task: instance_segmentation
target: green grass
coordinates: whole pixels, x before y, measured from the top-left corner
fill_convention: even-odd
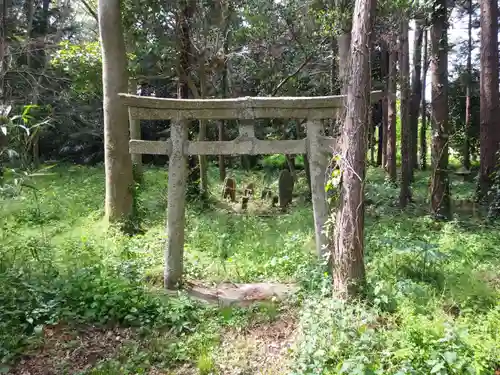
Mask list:
[[[370,169],[368,174],[365,249],[367,274],[366,299],[347,304],[330,297],[330,280],[314,254],[312,207],[303,199],[304,177],[301,170],[294,206],[286,214],[255,204],[246,214],[218,202],[221,186],[216,181],[217,171],[213,168],[210,172],[212,199],[210,208],[192,203],[186,211],[185,277],[208,283],[274,281],[297,282],[303,287],[293,307],[299,317],[296,339],[289,357],[291,372],[299,374],[492,374],[500,364],[500,227],[476,217],[466,210],[456,211],[454,220],[447,223],[435,222],[428,216],[429,198],[427,192],[429,173],[417,172],[414,187],[415,203],[404,213],[397,206],[398,190],[386,182],[382,170]],[[166,370],[188,363],[201,374],[219,373],[218,353],[222,346],[221,332],[226,329],[243,329],[256,321],[269,322],[278,319],[285,307],[238,309],[220,309],[199,304],[182,295],[175,297],[165,295],[160,289],[163,258],[167,176],[162,168],[148,168],[138,198],[143,235],[128,237],[112,229],[107,232],[101,222],[104,192],[103,168],[61,166],[49,169],[50,174],[29,178],[30,187],[19,192],[4,190],[0,198],[2,210],[0,218],[0,361],[10,365],[28,348],[39,345],[43,328],[63,321],[71,325],[93,324],[133,327],[137,337],[111,356],[95,364],[88,374],[123,374],[146,373],[151,366]],[[229,173],[236,178],[238,188],[251,181],[257,184],[257,197],[268,182],[276,189],[277,174],[266,177],[258,172],[243,172],[235,170]],[[471,199],[475,184],[453,180],[452,192],[455,202]]]

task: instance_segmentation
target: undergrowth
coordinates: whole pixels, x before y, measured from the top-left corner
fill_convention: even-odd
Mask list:
[[[472,213],[466,203],[473,200],[474,183],[453,181],[452,192],[455,202],[464,202],[450,223],[436,223],[428,215],[428,174],[420,172],[416,175],[412,206],[404,213],[397,208],[398,190],[384,179],[382,170],[369,169],[367,186],[365,258],[368,282],[363,301],[344,303],[331,296],[329,276],[315,255],[312,209],[305,195],[304,171],[300,171],[294,206],[284,213],[258,201],[245,212],[219,200],[220,185],[212,186],[209,207],[193,204],[187,208],[185,259],[186,277],[207,283],[276,281],[300,283],[301,290],[294,302],[300,318],[295,342],[288,359],[293,374],[492,374],[500,365],[500,279],[497,271],[500,264],[500,227]],[[163,169],[148,169],[137,192],[136,212],[140,217],[141,234],[125,236],[101,223],[104,186],[103,169],[71,166],[52,168],[50,174],[30,178],[30,188],[2,190],[0,225],[0,362],[11,366],[25,349],[41,342],[45,327],[63,323],[70,324],[133,327],[138,337],[113,356],[93,365],[88,374],[125,374],[146,373],[151,366],[165,369],[187,362],[201,374],[219,373],[217,350],[221,344],[221,332],[226,329],[241,330],[256,320],[277,319],[280,308],[224,309],[202,305],[182,295],[169,295],[161,290],[167,177]],[[236,178],[238,188],[251,181],[257,185],[257,197],[264,185],[276,189],[276,177],[257,172],[228,171]],[[217,170],[210,170],[211,180],[215,185]]]

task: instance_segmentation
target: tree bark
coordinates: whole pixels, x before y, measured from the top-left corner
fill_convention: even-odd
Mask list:
[[[179,68],[178,99],[185,99],[189,98],[189,77],[191,76],[192,66],[191,62],[192,48],[190,34],[190,25],[194,12],[196,4],[194,0],[178,0],[179,8],[177,29],[178,35],[179,59]],[[201,192],[199,183],[200,177],[200,170],[198,160],[195,156],[188,156],[188,183],[187,194],[189,198],[199,197]]]
[[[378,132],[377,141],[377,156],[376,165],[380,167],[381,165],[382,167],[383,159],[383,147],[384,141],[383,128],[383,124],[379,124],[378,129],[377,127]]]
[[[409,78],[409,54],[408,31],[408,20],[406,14],[402,17],[399,40],[400,48],[400,71],[401,103],[400,107],[401,129],[401,182],[400,195],[399,199],[401,208],[405,208],[411,199],[411,195],[410,186],[412,174],[411,157],[411,127],[409,119],[409,99],[410,95]]]
[[[382,101],[382,108],[383,112],[382,125],[381,130],[379,134],[379,147],[382,147],[382,167],[387,170],[387,144],[388,122],[388,91],[389,69],[389,50],[387,44],[383,42],[382,59],[382,76],[385,82],[385,88],[384,86],[385,93],[384,97]]]
[[[0,114],[6,116],[10,115],[5,112],[3,107],[8,101],[6,90],[5,79],[4,79],[8,69],[7,62],[7,38],[8,34],[7,25],[7,21],[8,9],[7,0],[1,0],[0,30]],[[4,148],[8,146],[8,135],[6,134],[0,129],[0,154]],[[3,166],[0,161],[0,180],[3,175]],[[0,125],[4,125],[2,121],[0,121]]]
[[[412,169],[417,169],[419,164],[418,161],[418,123],[422,89],[421,74],[422,45],[423,37],[423,22],[421,19],[417,19],[415,23],[413,61],[411,95],[410,116],[411,138],[411,142],[410,165]]]
[[[337,58],[339,54],[338,51],[338,41],[336,35],[332,30],[331,47],[331,52],[332,56],[330,64],[330,95],[339,95],[341,90],[340,89],[339,72],[339,68]],[[339,137],[340,123],[337,118],[331,118],[329,121],[329,130],[328,135],[334,137]],[[336,0],[332,0],[332,9],[334,9]]]
[[[7,72],[7,35],[8,37],[7,22],[8,8],[7,1],[9,0],[2,0],[1,5],[2,12],[0,17],[0,104],[4,104],[7,102],[7,98],[5,80],[5,76]],[[4,135],[0,133],[0,138]]]
[[[372,116],[368,113],[367,124],[368,122],[368,142],[370,154],[370,165],[374,166],[375,164],[375,148],[374,150],[375,144],[375,124],[374,124]]]
[[[388,121],[388,127],[386,140],[387,148],[387,169],[391,182],[395,184],[397,181],[397,143],[396,141],[397,133],[396,129],[397,125],[396,98],[396,94],[397,86],[396,82],[397,68],[397,62],[398,58],[396,49],[394,47],[390,47],[389,60],[388,85],[387,105]]]
[[[35,15],[35,5],[33,0],[30,0],[27,5],[28,9],[27,19],[27,34],[28,46],[27,63],[29,69],[35,71],[38,77],[32,85],[33,89],[31,93],[31,104],[37,106],[39,101],[44,72],[48,63],[45,46],[45,42],[48,31],[49,21],[49,14],[50,0],[42,0],[42,15],[38,18],[37,27],[33,27]],[[37,167],[40,163],[39,154],[39,135],[37,129],[33,134],[31,141],[33,164]]]
[[[331,42],[331,48],[332,56],[330,64],[330,91],[331,95],[335,95],[340,94],[339,77],[339,67],[337,63],[338,49],[338,41],[337,39],[333,34]]]
[[[133,186],[132,163],[128,148],[129,139],[128,120],[128,113],[119,100],[118,93],[127,93],[128,86],[127,62],[121,21],[120,0],[99,0],[98,5],[99,26],[102,52],[102,65],[104,124],[105,163],[106,184],[105,211],[106,218],[111,222],[127,219],[132,210],[132,190]]]
[[[85,0],[80,0],[89,14],[90,15],[98,22],[98,18],[97,14],[95,10],[91,5],[91,3],[90,3]]]
[[[448,143],[449,135],[448,112],[448,56],[447,33],[447,4],[446,0],[435,0],[432,16],[431,41],[432,102],[431,100],[432,116],[432,164],[431,187],[431,208],[435,217],[441,219],[449,219],[451,215],[450,198],[450,188],[448,174]]]
[[[492,185],[492,174],[495,170],[496,158],[496,153],[499,147],[498,145],[500,128],[500,121],[498,108],[499,97],[498,86],[499,82],[498,65],[499,56],[498,49],[498,24],[497,20],[498,16],[498,6],[496,0],[484,0],[480,2],[480,16],[481,34],[480,59],[481,63],[480,78],[480,165],[479,188],[479,196],[480,200],[485,200]]]
[[[351,24],[349,16],[349,7],[348,0],[336,0],[336,6],[340,14],[340,34],[337,38],[338,56],[338,75],[341,94],[346,96],[349,77],[350,51],[351,45]]]
[[[422,170],[426,170],[427,158],[427,140],[426,138],[427,120],[426,89],[428,60],[428,34],[427,30],[424,30],[423,43],[423,58],[422,81],[421,108],[422,118],[420,134],[420,165]]]
[[[199,155],[200,179],[200,184],[201,194],[205,196],[208,194],[208,164],[206,155]],[[206,78],[205,59],[204,56],[200,64],[200,70],[199,74],[200,78],[200,98],[204,99],[206,95]],[[199,120],[199,134],[198,141],[205,141],[207,137],[207,120]]]
[[[463,167],[468,170],[470,169],[470,148],[469,133],[471,118],[471,97],[472,75],[471,57],[472,51],[472,17],[473,7],[472,0],[469,0],[468,7],[468,35],[467,58],[467,65],[466,100],[466,107],[464,137],[463,163]]]
[[[364,180],[366,165],[366,148],[367,144],[366,123],[370,100],[370,37],[373,26],[373,16],[377,0],[356,0],[353,18],[351,68],[347,96],[347,111],[341,138],[341,175],[338,208],[335,228],[332,239],[333,249],[333,289],[342,297],[347,298],[357,295],[364,281],[365,272],[363,256],[364,220]]]
[[[222,97],[225,98],[229,97],[229,72],[228,59],[231,31],[231,19],[232,11],[231,4],[229,3],[226,10],[227,14],[226,13],[223,35],[224,39],[223,46],[223,50],[224,62],[222,74]],[[219,155],[218,159],[219,161],[219,175],[220,181],[224,181],[226,177],[225,155]],[[218,137],[219,141],[224,141],[224,128],[229,123],[225,120],[218,120]]]

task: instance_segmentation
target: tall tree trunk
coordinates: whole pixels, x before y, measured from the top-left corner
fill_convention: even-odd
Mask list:
[[[223,32],[224,41],[223,44],[223,50],[224,62],[222,74],[222,97],[225,98],[229,97],[229,75],[228,58],[231,33],[231,26],[232,6],[230,2],[226,9],[226,14],[224,18],[224,23],[225,21]],[[219,175],[220,181],[224,181],[226,177],[225,155],[219,155]],[[229,123],[225,120],[218,120],[218,137],[219,141],[224,141],[224,128]]]
[[[377,156],[376,165],[378,166],[382,166],[383,164],[383,147],[384,143],[383,124],[383,119],[382,122],[378,127],[377,130],[378,130],[377,141]]]
[[[351,38],[352,18],[350,6],[350,0],[334,0],[337,14],[337,21],[340,31],[337,37],[338,67],[338,85],[340,89],[340,95],[347,95],[349,73]],[[339,135],[342,133],[343,121],[345,117],[345,106],[337,112],[335,131],[335,133]]]
[[[428,58],[428,32],[425,28],[423,39],[423,58],[422,81],[421,108],[422,118],[420,134],[420,165],[422,170],[426,170],[427,158],[427,141],[426,137],[427,121],[426,89],[427,78]]]
[[[7,97],[5,81],[5,76],[7,72],[7,35],[8,37],[7,22],[8,9],[7,0],[1,0],[1,5],[0,28],[0,104],[5,104],[7,101]],[[0,137],[4,136],[0,131]]]
[[[472,17],[473,7],[472,0],[469,0],[468,7],[468,35],[467,58],[467,72],[466,95],[466,113],[464,134],[465,138],[464,140],[463,161],[463,167],[468,170],[470,169],[470,145],[469,136],[471,117],[471,97],[472,75],[471,57],[472,51]]]
[[[340,93],[339,67],[337,59],[338,55],[338,42],[337,37],[332,30],[331,45],[331,50],[332,56],[330,64],[330,95],[339,95]],[[340,124],[341,125],[338,118],[331,118],[329,121],[329,135],[333,137],[339,137]],[[332,9],[334,9],[336,0],[332,0]]]
[[[397,86],[396,82],[397,70],[397,66],[398,54],[394,46],[390,47],[389,60],[388,85],[387,105],[388,121],[388,127],[386,140],[387,148],[387,169],[391,182],[395,184],[397,180],[397,143],[396,141],[397,133],[396,129],[397,125],[396,98]]]
[[[383,112],[382,125],[381,133],[379,133],[379,148],[380,146],[380,141],[382,144],[382,167],[387,170],[387,145],[388,123],[389,119],[388,112],[388,97],[389,67],[389,48],[386,42],[383,43],[382,58],[382,76],[385,83],[384,87],[385,93],[384,97],[382,101],[382,108]]]
[[[375,164],[375,148],[374,150],[375,144],[375,125],[371,116],[368,114],[367,122],[369,127],[368,130],[368,142],[370,153],[370,165],[374,166]]]
[[[26,16],[27,20],[26,30],[27,50],[26,59],[28,68],[32,66],[32,46],[33,40],[32,40],[34,13],[35,9],[34,0],[28,0],[26,4],[27,12]]]
[[[119,100],[118,93],[127,93],[128,85],[127,61],[121,21],[120,0],[99,0],[98,5],[99,26],[102,52],[103,80],[104,137],[105,151],[106,194],[105,199],[105,210],[106,218],[111,222],[127,219],[132,210],[132,190],[133,186],[132,163],[128,148],[129,139],[128,120],[127,112]]]
[[[348,86],[350,57],[351,39],[351,23],[348,18],[348,2],[345,0],[337,0],[337,6],[341,14],[340,16],[342,20],[340,24],[341,26],[341,33],[337,36],[338,58],[338,74],[341,94],[346,95]]]
[[[28,17],[27,36],[29,44],[27,60],[29,69],[33,70],[38,76],[32,84],[33,89],[31,93],[31,104],[38,105],[41,93],[40,92],[43,86],[44,74],[48,61],[46,55],[45,42],[48,31],[49,21],[50,0],[42,0],[42,13],[37,20],[36,27],[34,27],[35,11],[34,1],[29,0],[28,5]],[[33,134],[31,142],[33,162],[35,166],[39,166],[39,135],[37,129]]]
[[[339,79],[341,86],[341,93],[345,95],[347,92],[349,66],[350,52],[351,34],[349,31],[345,31],[344,33],[338,36],[338,41],[339,63]]]
[[[411,199],[411,195],[410,186],[412,173],[411,158],[411,128],[409,118],[409,98],[410,94],[409,63],[408,23],[408,22],[406,13],[402,18],[399,38],[400,50],[400,69],[401,103],[400,108],[401,116],[401,177],[400,204],[401,208],[405,208]]]
[[[337,63],[338,51],[338,41],[334,34],[331,41],[331,48],[332,56],[330,64],[330,91],[331,95],[336,95],[340,94],[339,77],[339,67]]]
[[[431,100],[432,114],[432,164],[431,187],[431,205],[432,211],[436,218],[447,219],[451,217],[450,196],[450,187],[448,175],[448,143],[449,135],[448,112],[448,56],[447,33],[447,0],[435,0],[432,16],[431,41],[432,102]]]
[[[202,196],[207,196],[208,192],[208,164],[206,155],[199,155],[200,179],[200,186]],[[200,70],[199,74],[200,84],[200,98],[203,99],[206,97],[206,75],[205,58],[203,55],[203,59],[200,63]],[[199,134],[198,141],[205,141],[207,137],[207,120],[199,120]]]
[[[8,36],[7,23],[8,9],[7,0],[0,0],[1,13],[0,14],[0,115],[9,116],[4,110],[4,106],[8,101],[5,82],[5,77],[8,68],[7,63],[7,34]],[[0,154],[4,148],[8,146],[8,136],[0,129]],[[3,167],[0,159],[0,180],[3,175]],[[0,125],[4,123],[0,120]]]
[[[414,41],[412,77],[410,115],[411,139],[410,165],[412,169],[418,168],[418,123],[422,89],[421,74],[422,45],[423,37],[423,22],[421,19],[417,19],[415,23]]]
[[[180,75],[178,85],[178,99],[189,99],[189,79],[192,69],[191,59],[192,49],[190,34],[190,25],[194,12],[196,3],[195,0],[179,0],[178,26],[179,64],[179,69]],[[196,157],[192,155],[188,157],[188,183],[187,194],[189,198],[199,197],[201,192],[199,183],[200,175],[199,163]]]
[[[500,129],[500,121],[498,109],[499,96],[498,87],[499,82],[498,67],[499,54],[498,53],[498,24],[497,20],[498,16],[498,6],[496,0],[484,0],[480,2],[480,15],[481,35],[480,58],[481,62],[480,79],[480,163],[479,196],[481,200],[485,199],[491,187],[492,182],[491,178],[495,168]]]
[[[338,206],[335,229],[332,237],[333,251],[333,289],[341,296],[348,298],[357,294],[364,281],[365,272],[363,255],[364,249],[363,241],[364,235],[364,180],[366,165],[366,123],[370,102],[370,37],[373,26],[373,16],[376,5],[376,0],[356,0],[353,19],[352,46],[350,77],[347,94],[347,112],[341,138],[341,176]]]

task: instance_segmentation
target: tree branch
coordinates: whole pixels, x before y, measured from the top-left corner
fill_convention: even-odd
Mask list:
[[[279,91],[289,80],[295,76],[309,63],[312,58],[312,55],[309,55],[297,69],[282,80],[276,87],[273,91],[271,95],[271,96],[275,96]]]
[[[92,7],[86,0],[81,0],[81,2],[84,6],[86,9],[94,19],[98,22],[98,17],[97,13]]]

